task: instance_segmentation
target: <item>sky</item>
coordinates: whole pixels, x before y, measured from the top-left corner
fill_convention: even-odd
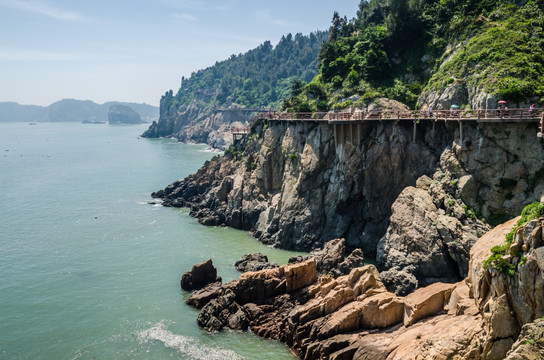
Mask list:
[[[91,100],[100,104],[109,101],[121,101],[143,103],[158,106],[161,96],[170,89],[177,91],[182,76],[189,77],[192,72],[211,66],[217,61],[226,60],[230,55],[243,53],[269,40],[275,45],[283,35],[301,33],[305,35],[317,30],[329,29],[334,11],[350,19],[356,16],[359,0],[222,0],[16,0],[0,0],[0,102],[8,101],[45,106],[65,98]]]

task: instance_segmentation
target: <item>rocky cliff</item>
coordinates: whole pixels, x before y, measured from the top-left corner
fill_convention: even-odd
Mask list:
[[[485,221],[492,223],[516,216],[527,203],[540,200],[543,189],[543,169],[544,149],[536,134],[537,128],[535,123],[465,123],[461,143],[458,122],[422,122],[417,125],[416,141],[413,141],[413,122],[392,123],[375,121],[363,124],[361,144],[342,143],[335,146],[333,125],[305,122],[259,123],[247,138],[205,164],[197,173],[175,183],[152,195],[163,199],[165,205],[191,207],[191,214],[207,225],[223,225],[249,230],[262,242],[289,249],[308,250],[319,248],[331,238],[344,237],[350,249],[361,248],[366,256],[376,257],[381,271],[389,271],[383,278],[389,288],[399,294],[407,293],[419,286],[438,281],[458,282],[468,274],[468,253],[475,240],[490,228]]]
[[[232,144],[232,138],[231,129],[243,128],[248,126],[251,117],[248,113],[232,111],[224,112],[220,112],[216,111],[207,103],[210,99],[204,94],[200,94],[191,104],[180,106],[171,103],[171,92],[161,98],[160,109],[160,117],[158,121],[154,121],[149,128],[141,135],[144,137],[172,137],[176,138],[180,141],[188,143],[205,143],[216,149],[224,150]]]
[[[497,227],[480,238],[471,250],[470,275],[456,284],[436,283],[419,289],[407,296],[398,296],[386,290],[374,265],[352,268],[348,274],[335,277],[329,275],[317,276],[319,257],[277,268],[245,273],[237,280],[222,286],[217,284],[192,295],[188,302],[202,306],[198,319],[198,324],[209,330],[217,331],[224,327],[240,330],[251,328],[256,335],[283,341],[302,359],[487,359],[541,359],[544,355],[543,291],[544,279],[544,241],[543,236],[544,217],[530,222],[516,231],[513,244],[522,250],[509,261],[518,263],[514,274],[507,274],[482,265],[493,246],[504,243],[506,234],[511,230],[517,219]],[[194,301],[204,297],[205,302]]]

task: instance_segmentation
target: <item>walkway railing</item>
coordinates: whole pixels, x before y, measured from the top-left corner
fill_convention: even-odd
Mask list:
[[[379,120],[483,120],[487,119],[494,120],[524,120],[535,121],[540,119],[544,109],[523,109],[516,108],[507,110],[495,109],[491,110],[479,109],[469,109],[435,110],[431,112],[420,110],[399,111],[381,110],[355,111],[353,112],[301,112],[297,113],[281,112],[269,112],[258,115],[259,118],[274,121],[299,121],[328,122],[332,123],[350,121]]]
[[[232,107],[216,107],[215,109],[216,111],[225,112],[231,111],[236,112],[269,112],[270,110],[271,109],[263,108],[252,108]]]
[[[248,127],[244,127],[240,128],[232,128],[230,131],[231,133],[236,135],[241,134],[248,134],[250,132],[250,128]]]

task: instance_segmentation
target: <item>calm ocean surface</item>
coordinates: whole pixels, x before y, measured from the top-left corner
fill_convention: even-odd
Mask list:
[[[0,130],[0,359],[294,359],[283,344],[261,339],[250,333],[225,332],[218,334],[208,334],[196,326],[197,312],[183,303],[188,294],[180,290],[179,278],[196,263],[211,257],[224,281],[230,281],[240,276],[232,265],[243,253],[266,252],[270,260],[283,264],[293,253],[270,248],[257,242],[244,232],[226,228],[204,227],[189,216],[187,210],[150,205],[150,193],[194,172],[213,155],[203,146],[187,145],[164,139],[138,139],[147,126],[120,126],[62,123],[40,123],[34,126],[24,123],[2,123]]]

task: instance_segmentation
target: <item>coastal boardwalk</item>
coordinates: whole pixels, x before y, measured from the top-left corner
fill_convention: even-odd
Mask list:
[[[396,123],[409,121],[413,122],[413,141],[416,141],[417,124],[423,121],[432,122],[433,130],[437,121],[457,121],[459,128],[460,140],[463,141],[463,122],[494,123],[518,123],[522,122],[533,123],[539,123],[544,113],[544,109],[526,109],[516,108],[507,110],[499,109],[484,110],[480,109],[458,109],[426,111],[419,110],[405,111],[372,110],[366,111],[357,110],[350,112],[305,112],[297,113],[268,111],[256,115],[250,127],[231,130],[235,141],[249,133],[250,129],[263,120],[271,124],[285,122],[307,122],[334,125],[335,144],[344,143],[347,139],[354,143],[360,143],[363,124],[372,121],[391,121]],[[540,134],[544,133],[542,129],[544,123],[540,125]]]

